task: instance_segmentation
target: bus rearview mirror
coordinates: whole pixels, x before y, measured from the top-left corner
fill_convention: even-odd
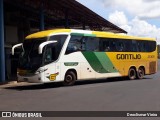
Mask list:
[[[23,46],[22,45],[22,43],[18,44],[17,44],[12,47],[12,55],[14,55],[15,48]]]
[[[41,54],[42,54],[43,49],[46,45],[58,42],[55,40],[53,41],[48,41],[44,42],[39,45],[38,53]]]

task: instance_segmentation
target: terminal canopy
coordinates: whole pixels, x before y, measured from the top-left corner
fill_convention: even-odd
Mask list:
[[[118,27],[97,14],[75,0],[4,0],[5,10],[6,11],[5,16],[11,18],[5,18],[9,24],[13,21],[13,24],[19,24],[19,21],[26,21],[29,23],[29,27],[35,28],[39,28],[40,24],[40,14],[43,13],[44,15],[44,23],[45,29],[64,28],[71,28],[86,29],[102,31],[108,31],[118,33],[125,33],[127,32]]]

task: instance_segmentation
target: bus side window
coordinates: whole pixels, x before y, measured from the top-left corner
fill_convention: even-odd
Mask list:
[[[150,52],[155,51],[156,47],[156,42],[154,41],[145,41],[139,40],[141,41],[137,41],[138,47],[139,52]]]
[[[147,42],[145,40],[143,44],[144,48],[144,52],[149,52],[149,50],[148,50],[150,47],[150,45],[147,45]]]
[[[125,45],[123,41],[119,40],[118,41],[116,45],[117,51],[119,51],[120,52],[125,50]]]
[[[110,43],[110,47],[111,51],[117,51],[116,48],[116,44],[115,40],[111,40]]]
[[[129,40],[124,40],[123,43],[125,47],[124,50],[126,52],[131,52],[132,51],[131,46],[131,41]]]
[[[84,36],[71,36],[71,38],[69,42],[67,47],[65,55],[66,54],[72,53],[75,52],[83,50],[82,49],[82,37]]]
[[[86,40],[86,51],[100,52],[99,51],[99,40],[100,42],[99,38],[95,37],[87,37]]]
[[[139,51],[138,48],[138,44],[136,40],[132,40],[132,52],[138,52]]]
[[[108,52],[106,51],[110,51],[110,44],[108,40],[107,39],[103,41],[103,51]]]
[[[47,46],[46,47],[46,51],[47,53],[48,51],[48,55],[46,52],[47,55],[46,57],[45,55],[46,61],[53,61],[57,60],[59,56],[65,42],[68,36],[69,35],[62,34],[60,35],[56,35],[50,36],[49,40],[52,41],[56,40],[58,42],[49,45]]]
[[[138,41],[137,45],[138,44],[139,53],[140,52],[145,52],[146,51],[144,41]]]
[[[47,64],[52,62],[58,59],[58,55],[56,51],[55,45],[53,44],[49,45],[47,45],[45,49],[47,49],[45,51],[44,58],[44,62],[47,63]]]
[[[149,48],[149,52],[152,52],[156,50],[156,42],[155,41],[151,41],[146,44],[151,47],[147,47]]]

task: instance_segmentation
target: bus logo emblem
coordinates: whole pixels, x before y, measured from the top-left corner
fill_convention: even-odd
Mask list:
[[[49,76],[46,77],[51,81],[57,80],[56,79],[56,77],[59,73],[58,72],[54,74],[50,74]]]

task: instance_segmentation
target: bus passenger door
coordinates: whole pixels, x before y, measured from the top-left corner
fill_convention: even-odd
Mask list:
[[[56,50],[54,44],[50,44],[52,45],[47,45],[45,51],[44,60],[44,64],[46,64],[45,67],[46,71],[45,72],[45,81],[48,82],[52,82],[56,80],[56,81],[58,80],[59,72],[58,70],[57,72],[57,68],[60,68],[58,63],[55,62],[57,59],[58,58],[56,54]]]

